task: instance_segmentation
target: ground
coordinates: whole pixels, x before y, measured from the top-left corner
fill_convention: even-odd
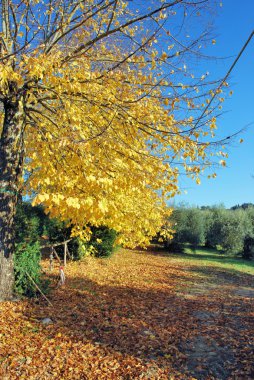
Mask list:
[[[116,380],[149,379],[198,379],[203,380],[254,379],[253,358],[253,331],[254,271],[253,264],[235,259],[226,259],[212,253],[199,251],[177,256],[154,250],[145,251],[120,250],[109,259],[86,258],[82,262],[68,263],[66,270],[66,285],[52,290],[48,296],[53,306],[48,305],[42,298],[1,303],[0,308],[0,378],[4,380],[29,379],[41,380],[48,379],[85,379],[92,380],[111,379]],[[56,286],[57,269],[52,272],[53,286]],[[48,272],[48,262],[44,262],[44,267]]]

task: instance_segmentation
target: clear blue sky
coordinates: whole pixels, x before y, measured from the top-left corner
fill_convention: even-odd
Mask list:
[[[186,190],[188,193],[175,197],[172,203],[186,202],[192,205],[212,205],[222,203],[227,207],[248,202],[254,203],[254,36],[231,75],[229,82],[231,88],[234,92],[233,96],[224,103],[223,108],[226,112],[218,121],[218,137],[231,135],[253,121],[253,124],[249,128],[230,144],[228,148],[229,158],[227,161],[227,168],[221,168],[216,170],[217,178],[208,180],[206,177],[201,178],[201,185],[197,185],[192,181],[184,177],[180,178],[181,188]],[[217,14],[215,24],[216,44],[213,48],[212,53],[217,57],[232,57],[227,59],[215,61],[209,69],[214,74],[225,75],[237,55],[250,34],[254,27],[254,0],[246,0],[240,3],[233,0],[223,0],[223,5]],[[240,137],[244,139],[243,143],[239,144]]]

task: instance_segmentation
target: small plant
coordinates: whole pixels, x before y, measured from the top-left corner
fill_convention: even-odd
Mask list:
[[[27,243],[21,243],[17,245],[15,254],[14,255],[14,262],[15,284],[15,292],[25,296],[32,297],[37,294],[36,284],[40,287],[46,284],[42,284],[41,276],[40,257],[41,259],[39,243],[35,242],[36,243],[25,244]]]

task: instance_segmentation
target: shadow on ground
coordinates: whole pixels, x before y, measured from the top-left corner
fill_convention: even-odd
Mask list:
[[[253,346],[250,339],[253,322],[251,315],[252,302],[249,298],[237,293],[235,289],[244,286],[250,286],[253,276],[236,274],[231,271],[214,267],[204,268],[185,268],[185,277],[181,279],[179,274],[166,274],[162,287],[157,290],[152,288],[143,289],[123,286],[105,286],[83,277],[74,277],[68,280],[66,287],[57,290],[51,297],[54,308],[42,308],[40,304],[32,303],[27,310],[27,316],[36,317],[38,321],[45,317],[53,318],[53,325],[47,327],[47,334],[52,338],[60,331],[74,342],[91,342],[99,347],[136,358],[145,363],[153,363],[153,374],[147,378],[159,379],[156,371],[160,368],[166,368],[169,375],[171,370],[182,375],[182,379],[194,376],[198,379],[229,379],[231,374],[244,372],[244,376],[252,376],[253,372],[245,366],[244,359],[249,360]],[[172,286],[172,282],[178,284],[178,288]]]

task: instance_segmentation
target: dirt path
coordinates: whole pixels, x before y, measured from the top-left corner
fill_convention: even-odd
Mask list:
[[[182,345],[187,358],[186,365],[192,376],[197,379],[211,379],[224,380],[233,378],[236,379],[250,379],[254,378],[254,373],[250,359],[254,352],[254,344],[250,342],[251,338],[250,324],[245,322],[251,322],[254,329],[254,318],[245,313],[254,303],[254,287],[241,285],[241,279],[249,286],[249,279],[243,278],[246,276],[236,276],[216,269],[202,268],[203,275],[198,282],[194,282],[191,287],[182,289],[179,293],[186,299],[210,299],[210,307],[205,303],[192,313],[196,319],[199,332],[194,338]],[[239,356],[238,348],[235,348],[240,346],[244,356],[241,364],[236,371],[232,371]],[[249,368],[249,375],[245,369],[245,363]],[[243,344],[239,345],[242,339]],[[202,279],[206,279],[205,283]]]
[[[253,339],[254,291],[253,276],[231,271],[214,266],[201,266],[197,261],[187,262],[180,257],[125,250],[106,260],[97,260],[90,258],[80,263],[69,264],[66,270],[66,284],[64,288],[54,289],[49,296],[53,306],[46,305],[41,299],[14,303],[4,303],[0,305],[0,378],[6,380],[17,380],[21,379],[36,380],[58,379],[71,380],[131,380],[135,379],[156,380],[245,380],[254,379],[253,362],[254,343]],[[50,318],[51,323],[47,324],[41,322],[46,318]]]

